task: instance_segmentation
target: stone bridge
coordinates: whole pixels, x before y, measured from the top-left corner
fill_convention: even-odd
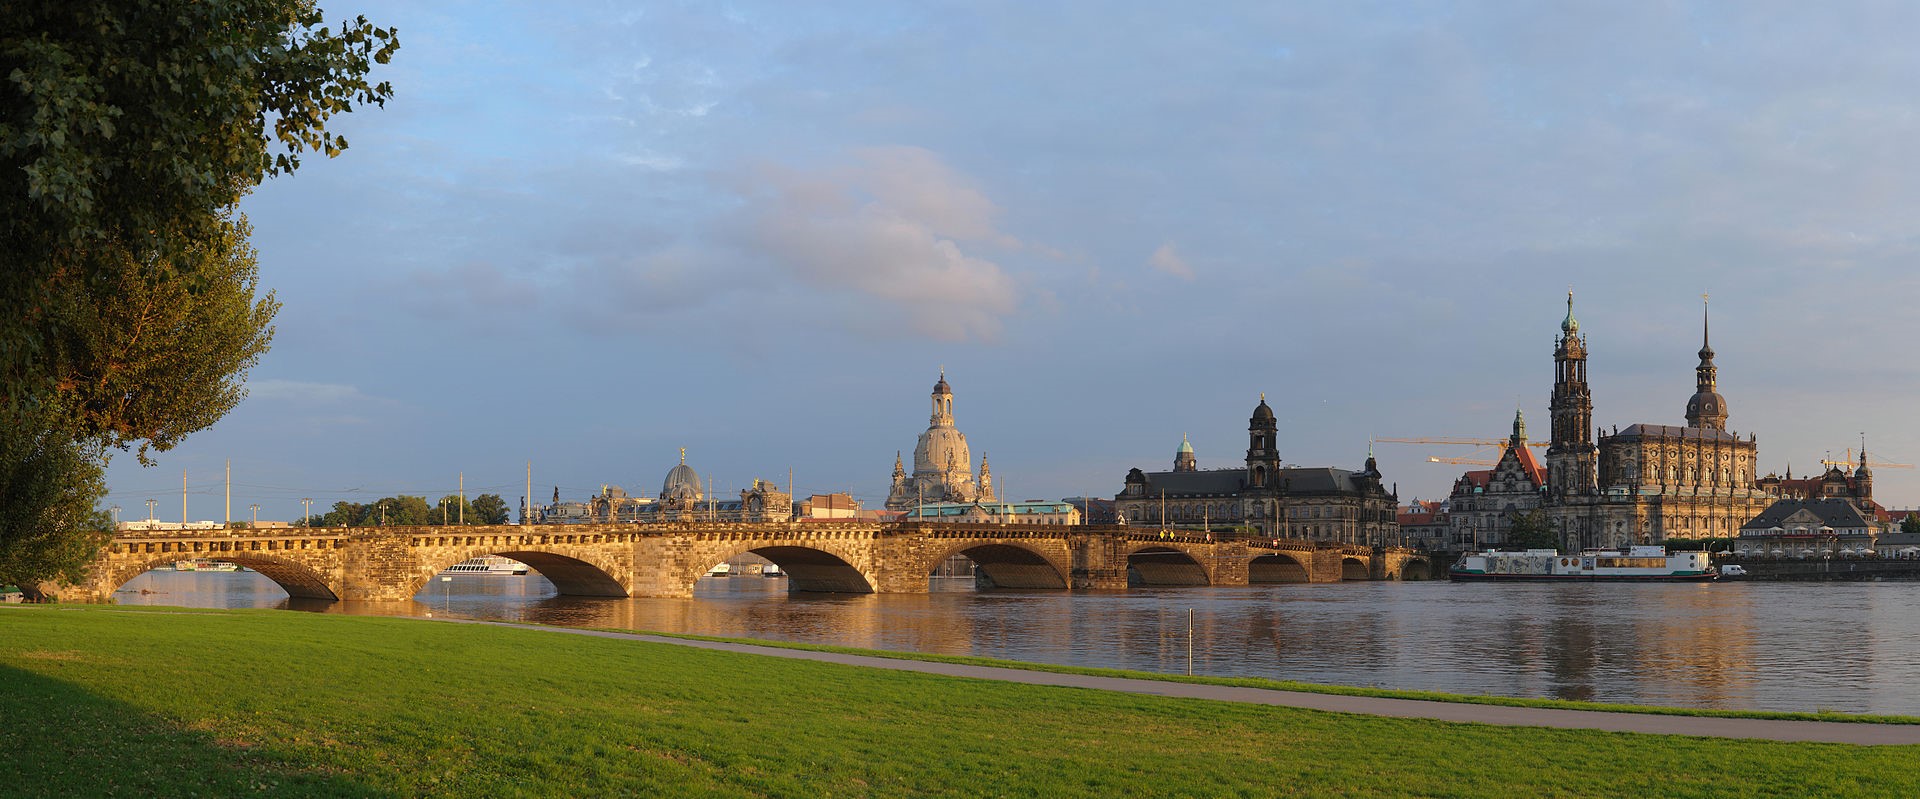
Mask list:
[[[1124,590],[1131,585],[1240,586],[1252,583],[1432,579],[1431,559],[1417,551],[1284,539],[1251,539],[1133,527],[859,522],[799,523],[684,523],[606,525],[403,527],[127,532],[117,535],[96,559],[87,583],[41,588],[68,601],[109,601],[118,587],[151,568],[194,558],[233,562],[257,571],[299,598],[387,601],[410,599],[447,567],[473,557],[492,554],[523,562],[552,582],[561,594],[618,597],[689,597],[697,580],[717,564],[749,552],[778,564],[790,577],[790,591],[924,593],[937,566],[956,554],[968,557],[994,586],[1027,589]]]

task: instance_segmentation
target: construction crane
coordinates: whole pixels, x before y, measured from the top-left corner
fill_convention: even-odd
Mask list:
[[[1481,459],[1449,457],[1442,457],[1428,456],[1427,461],[1432,463],[1436,463],[1460,465],[1470,465],[1490,467],[1496,465],[1496,462]]]
[[[1509,443],[1509,439],[1484,439],[1460,437],[1414,437],[1406,438],[1380,437],[1373,440],[1378,442],[1391,443],[1457,445],[1504,448]],[[1528,441],[1527,447],[1549,447],[1551,442],[1540,442]]]
[[[1853,451],[1850,447],[1847,451],[1847,460],[1838,460],[1824,459],[1819,462],[1830,467],[1849,467],[1857,465],[1858,461],[1854,459]],[[1870,468],[1914,469],[1914,464],[1885,462],[1873,460],[1869,458],[1866,462]]]

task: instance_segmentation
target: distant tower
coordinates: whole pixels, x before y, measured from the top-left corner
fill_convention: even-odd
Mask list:
[[[1555,352],[1556,376],[1549,407],[1551,416],[1551,441],[1547,454],[1549,494],[1557,498],[1593,494],[1596,471],[1597,448],[1590,438],[1592,431],[1592,400],[1587,378],[1587,352],[1585,342],[1571,308],[1573,294],[1569,291],[1566,314]]]
[[[989,503],[997,501],[994,492],[992,478],[987,457],[983,452],[979,480],[979,487],[976,501],[980,502]]]
[[[1197,463],[1194,451],[1184,433],[1183,440],[1176,453],[1173,468],[1173,472],[1192,472],[1197,471]]]
[[[1728,414],[1725,399],[1716,391],[1717,373],[1713,360],[1715,354],[1709,344],[1706,299],[1703,294],[1703,344],[1698,353],[1700,361],[1696,368],[1697,392],[1688,400],[1686,412],[1687,427],[1725,430]]]
[[[1857,467],[1854,473],[1855,491],[1856,498],[1863,503],[1872,501],[1872,473],[1867,464],[1867,454],[1863,444]]]
[[[1521,410],[1517,409],[1508,446],[1516,449],[1526,445],[1527,439],[1525,421]]]
[[[1278,480],[1279,460],[1276,447],[1277,425],[1274,413],[1266,402],[1263,392],[1259,403],[1249,421],[1249,446],[1246,456],[1247,486],[1253,488],[1270,488]]]

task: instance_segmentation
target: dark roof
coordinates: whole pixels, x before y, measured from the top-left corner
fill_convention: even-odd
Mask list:
[[[1240,492],[1245,479],[1245,469],[1219,469],[1187,472],[1145,472],[1149,495],[1157,495],[1163,491],[1169,496],[1188,495],[1231,495]],[[1343,493],[1359,493],[1363,490],[1356,480],[1357,472],[1329,467],[1287,467],[1279,470],[1276,476],[1289,494]]]
[[[1701,439],[1735,442],[1742,440],[1735,434],[1724,430],[1653,424],[1633,424],[1608,437],[1620,437],[1637,436],[1663,438],[1678,438]]]
[[[1810,500],[1796,499],[1782,499],[1775,502],[1753,519],[1742,525],[1742,530],[1763,530],[1783,525],[1785,519],[1802,510],[1809,510],[1816,515],[1824,526],[1836,528],[1867,527],[1870,523],[1858,507],[1844,499],[1831,498]]]

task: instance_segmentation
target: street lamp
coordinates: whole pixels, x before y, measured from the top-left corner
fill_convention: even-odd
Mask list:
[[[257,512],[260,507],[257,503],[249,506],[251,513],[251,526],[257,529],[258,525]]]
[[[154,520],[155,507],[158,502],[154,499],[149,498],[145,501],[149,511],[149,515],[148,519],[150,528],[151,528],[151,524]]]

